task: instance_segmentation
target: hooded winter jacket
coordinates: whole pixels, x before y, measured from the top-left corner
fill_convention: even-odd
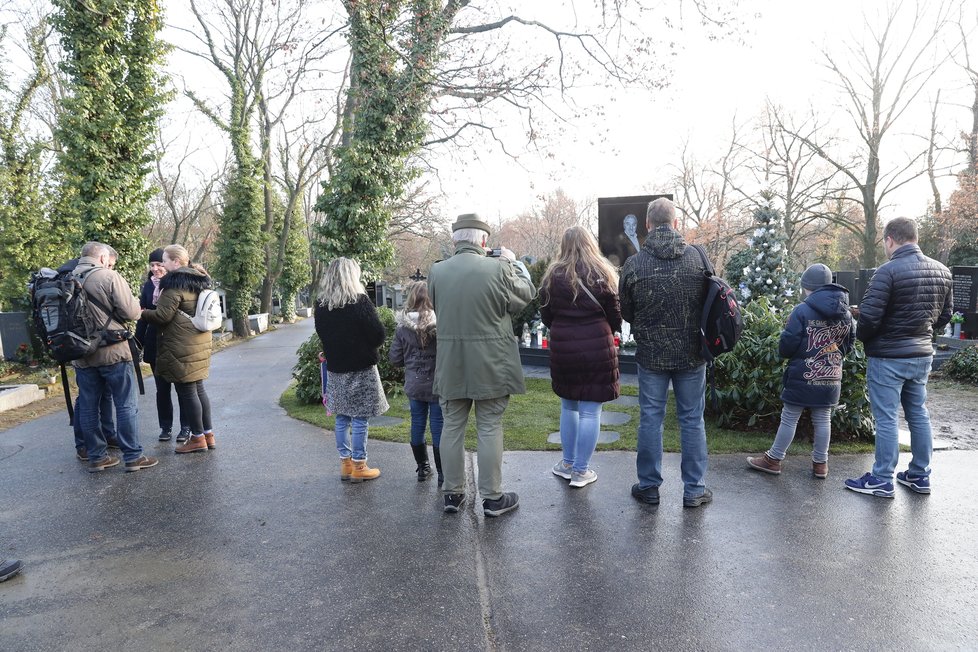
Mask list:
[[[199,293],[211,285],[209,277],[190,267],[183,267],[167,274],[161,280],[162,290],[155,309],[143,309],[141,318],[159,326],[159,335],[157,344],[156,373],[171,383],[190,383],[208,378],[212,344],[212,333],[198,331],[189,318],[195,313]]]
[[[431,402],[439,400],[432,390],[435,368],[437,347],[435,314],[432,314],[432,322],[425,327],[426,339],[425,347],[421,347],[417,312],[400,312],[395,316],[397,325],[388,356],[390,362],[396,366],[405,367],[404,393],[410,399],[420,401]]]
[[[850,313],[848,291],[840,285],[828,284],[816,290],[792,311],[780,336],[779,354],[790,359],[783,375],[783,388],[781,399],[786,403],[808,407],[830,407],[839,403],[844,356],[852,349],[855,337],[855,325]]]
[[[631,324],[631,329],[637,343],[636,361],[645,369],[653,371],[689,370],[706,363],[700,355],[700,341],[699,329],[705,293],[704,271],[699,253],[687,244],[680,233],[665,225],[656,228],[647,238],[641,252],[627,259],[620,275],[619,293],[623,318]]]
[[[563,274],[554,273],[540,292],[542,321],[550,330],[550,362],[552,389],[557,396],[570,400],[604,402],[616,399],[620,393],[618,353],[614,343],[613,332],[621,330],[622,318],[616,290],[602,281],[587,287],[597,301],[591,299],[578,284],[576,299],[574,289]],[[583,282],[585,270],[582,266],[577,271]]]
[[[890,260],[877,269],[859,306],[857,337],[864,342],[867,356],[883,358],[900,358],[923,357],[933,355],[932,339],[934,330],[940,330],[949,322],[952,314],[952,277],[946,266],[922,254],[917,244],[909,243],[901,246],[892,253]]]

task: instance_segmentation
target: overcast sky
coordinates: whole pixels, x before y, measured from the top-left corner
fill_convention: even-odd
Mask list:
[[[704,164],[721,154],[730,140],[731,121],[748,122],[763,109],[766,96],[802,115],[814,107],[823,117],[835,116],[841,134],[851,134],[840,108],[842,97],[828,83],[820,52],[822,46],[841,53],[843,42],[863,34],[863,11],[874,15],[884,3],[880,0],[820,0],[816,2],[769,0],[747,0],[743,2],[741,38],[709,42],[695,29],[687,30],[683,47],[675,58],[669,88],[652,93],[636,91],[595,94],[591,101],[605,110],[614,127],[607,140],[591,145],[592,126],[584,122],[566,125],[561,145],[555,145],[556,158],[543,158],[532,152],[523,153],[517,165],[500,155],[488,157],[468,168],[443,176],[448,194],[446,213],[481,211],[492,219],[504,218],[533,205],[534,197],[561,186],[577,199],[674,191],[663,182],[685,138]],[[930,196],[925,180],[894,196],[897,203],[884,212],[884,219],[902,212],[916,216],[924,211]],[[898,127],[898,131],[926,132],[931,93],[924,95]],[[963,79],[951,65],[942,73],[942,99],[947,100],[961,91]],[[947,109],[943,117],[949,133],[955,133],[971,123],[966,109]],[[899,155],[895,139],[887,153]],[[943,185],[948,193],[954,182],[948,179]]]

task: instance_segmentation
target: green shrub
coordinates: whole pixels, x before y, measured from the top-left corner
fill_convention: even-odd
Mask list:
[[[304,404],[310,404],[321,403],[322,399],[321,386],[321,374],[319,357],[322,347],[318,334],[313,333],[305,342],[301,344],[297,351],[298,360],[292,371],[292,375],[296,380],[296,399]]]
[[[319,355],[323,349],[319,336],[315,333],[297,349],[298,361],[294,367],[292,375],[296,380],[296,399],[305,404],[316,404],[322,401],[321,373]],[[394,311],[386,307],[379,307],[377,311],[386,333],[385,341],[379,352],[380,357],[378,368],[385,392],[390,394],[403,384],[403,368],[392,366],[388,360],[388,353],[393,337],[395,329]]]
[[[948,378],[960,381],[978,385],[978,346],[970,346],[954,353],[941,367],[940,371],[942,375]]]
[[[537,291],[536,295],[524,308],[521,312],[513,317],[512,322],[514,334],[518,337],[522,337],[523,327],[524,323],[530,325],[539,320],[539,315],[540,307],[539,296],[540,282],[550,262],[549,259],[539,261],[531,265],[527,266],[532,281]]]
[[[389,362],[388,354],[396,328],[395,314],[392,309],[385,307],[378,307],[378,314],[386,332],[385,341],[380,350],[380,357],[378,368],[385,392],[389,395],[396,391],[404,383],[404,367],[396,367]]]
[[[717,421],[719,426],[749,430],[777,430],[783,403],[780,399],[783,373],[787,363],[778,353],[780,335],[786,314],[773,310],[768,299],[762,297],[743,307],[744,331],[734,350],[716,360],[714,371],[718,402]],[[866,362],[861,343],[857,343],[845,360],[840,403],[832,418],[833,439],[867,439],[873,436],[873,421],[865,388]],[[799,434],[810,433],[810,423],[805,419],[799,426]],[[707,409],[712,409],[712,398],[708,387]]]

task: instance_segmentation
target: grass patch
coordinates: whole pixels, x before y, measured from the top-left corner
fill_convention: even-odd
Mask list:
[[[559,429],[560,400],[553,392],[548,379],[526,378],[527,394],[512,396],[503,418],[505,450],[560,450],[560,444],[552,444],[547,441],[548,436]],[[767,450],[773,441],[774,433],[744,432],[720,428],[707,417],[706,425],[709,453],[758,453]],[[410,414],[407,397],[401,391],[387,397],[391,407],[385,415],[404,419],[403,423],[393,426],[370,426],[369,437],[374,440],[409,443]],[[620,439],[612,443],[598,445],[597,450],[635,451],[640,408],[606,404],[603,411],[625,413],[631,416],[630,422],[620,426],[603,426],[601,430],[614,430],[620,433]],[[327,415],[322,405],[303,405],[296,400],[294,388],[290,387],[280,398],[280,404],[290,416],[329,430],[334,428],[335,418]],[[679,452],[679,431],[674,402],[670,399],[666,414],[663,433],[664,451]],[[832,444],[832,454],[873,452],[872,442],[841,442]],[[466,447],[474,451],[476,443],[474,412],[470,417],[466,437]],[[788,452],[792,455],[809,455],[811,447],[810,442],[796,440]],[[637,396],[637,386],[622,386],[622,395]]]

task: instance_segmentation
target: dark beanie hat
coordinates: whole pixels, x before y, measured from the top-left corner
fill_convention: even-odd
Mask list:
[[[491,230],[488,224],[482,220],[476,213],[459,215],[456,222],[452,226],[452,232],[456,231],[460,229],[470,228],[477,229],[484,231],[491,234]]]
[[[164,248],[158,248],[149,253],[149,263],[158,262],[162,264],[163,260]]]
[[[824,285],[832,283],[832,272],[830,268],[823,264],[817,263],[808,267],[803,274],[801,280],[802,287],[807,290],[816,290]]]

